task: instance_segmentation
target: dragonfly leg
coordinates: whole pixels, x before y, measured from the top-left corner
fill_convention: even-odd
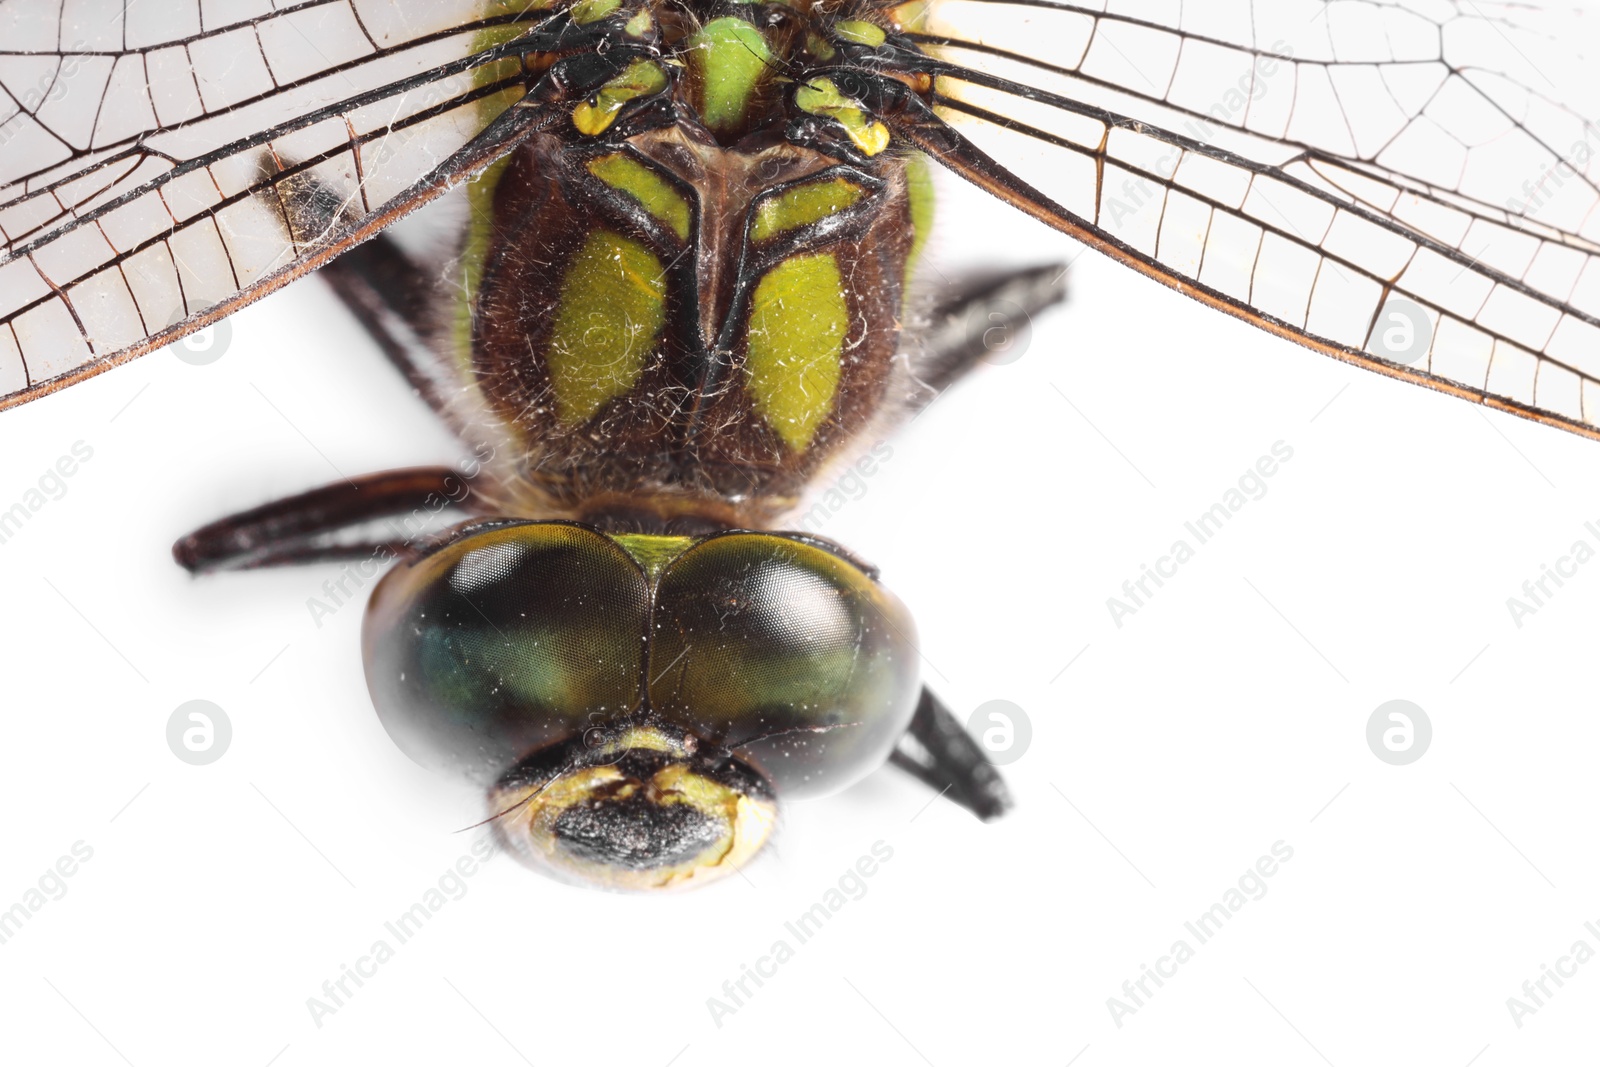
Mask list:
[[[423,316],[426,309],[434,306],[431,280],[387,233],[381,234],[343,254],[318,272],[377,343],[417,393],[439,415],[455,426],[443,398],[445,384],[437,378],[438,357],[429,346],[430,326]]]
[[[1030,268],[996,278],[988,277],[967,285],[954,296],[940,301],[931,313],[931,323],[921,336],[921,351],[913,355],[913,372],[926,389],[916,400],[913,408],[919,410],[981,363],[1003,363],[1021,332],[1030,328],[1032,318],[1066,299],[1066,266],[1058,264]]]
[[[435,303],[433,278],[385,231],[349,249],[317,272],[366,329],[393,364],[431,408],[459,431],[442,401],[449,384],[438,377],[440,361],[428,344],[434,332],[426,313]],[[275,188],[291,231],[308,241],[337,229],[347,205],[339,193],[307,173],[277,182]],[[283,163],[274,155],[266,164],[282,169]]]
[[[890,757],[890,762],[905,770],[986,822],[1000,817],[1014,806],[1008,787],[997,769],[950,711],[928,688],[924,687],[915,713],[907,731]]]
[[[322,487],[223,518],[191,533],[173,544],[175,561],[193,574],[379,556],[386,560],[400,556],[429,531],[429,521],[447,508],[475,512],[470,484],[462,474],[444,466],[392,470]]]

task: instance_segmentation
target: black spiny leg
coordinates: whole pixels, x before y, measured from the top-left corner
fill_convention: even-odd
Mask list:
[[[381,234],[345,253],[318,272],[429,406],[460,432],[443,401],[453,386],[442,370],[443,363],[428,344],[430,329],[425,316],[434,303],[434,283],[388,234]]]
[[[925,686],[911,723],[890,758],[890,762],[913,775],[986,821],[1000,817],[1012,808],[1014,802],[1000,773],[945,705]]]
[[[444,467],[427,467],[380,472],[319,488],[220,519],[185,536],[172,547],[176,562],[193,573],[341,560],[403,553],[424,531],[414,520],[426,520],[449,508],[475,513],[482,510],[463,475]],[[386,232],[340,255],[319,272],[433,410],[450,421],[442,399],[450,385],[440,377],[442,363],[428,347],[427,312],[434,283]],[[299,240],[310,242],[336,229],[344,203],[337,194],[304,175],[278,182],[277,189],[289,225]]]
[[[173,547],[175,561],[192,573],[310,563],[367,557],[379,552],[402,554],[423,531],[410,529],[403,523],[391,523],[383,536],[375,537],[368,527],[379,521],[414,514],[429,518],[449,507],[474,511],[470,487],[461,474],[446,467],[401,469],[363,476],[289,497],[212,522],[179,540]]]
[[[921,335],[921,351],[914,357],[914,370],[927,391],[913,401],[914,410],[923,408],[992,353],[1001,336],[1012,335],[1035,316],[1066,299],[1066,265],[1053,264],[974,282],[934,310],[930,325]],[[947,707],[925,687],[911,723],[889,760],[988,822],[1006,813],[1014,804],[1003,777]]]
[[[922,350],[914,358],[915,375],[929,390],[914,403],[919,410],[1030,324],[1031,319],[1066,298],[1066,265],[1054,264],[1022,270],[1008,275],[976,281],[934,308],[930,324],[920,337]]]

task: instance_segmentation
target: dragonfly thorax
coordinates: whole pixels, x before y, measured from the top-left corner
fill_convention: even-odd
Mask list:
[[[850,96],[847,72],[827,66],[849,49],[870,49],[887,39],[882,28],[829,7],[727,6],[698,19],[654,3],[631,7],[599,0],[572,8],[566,34],[590,28],[604,40],[611,75],[567,106],[567,119],[536,135],[475,185],[482,218],[464,251],[467,305],[460,363],[469,367],[473,416],[512,440],[498,495],[532,517],[565,516],[608,525],[617,515],[644,529],[766,525],[795,504],[808,480],[906,392],[898,354],[908,269],[928,194],[919,159],[891,147],[887,130]]]

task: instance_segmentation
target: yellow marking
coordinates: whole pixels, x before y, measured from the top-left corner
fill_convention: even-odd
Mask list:
[[[652,776],[651,783],[660,793],[660,804],[686,804],[728,828],[721,841],[669,873],[660,884],[664,886],[699,876],[705,882],[731,870],[742,867],[764,844],[776,820],[776,810],[770,803],[752,798],[693,771],[683,764],[670,764]]]
[[[691,219],[690,208],[685,198],[654,169],[623,153],[615,153],[596,158],[588,164],[589,171],[602,181],[638,201],[645,210],[664,224],[682,240],[688,240]]]
[[[796,105],[808,113],[831,118],[843,128],[850,139],[863,154],[870,157],[879,154],[887,148],[890,141],[890,134],[886,125],[870,117],[857,101],[844,96],[831,79],[819,78],[797,88],[794,98]]]
[[[851,20],[837,23],[833,29],[835,37],[841,41],[864,45],[875,49],[882,46],[886,40],[886,33],[882,28],[870,22],[859,20]]]
[[[623,775],[614,765],[604,765],[561,774],[550,781],[527,806],[528,813],[538,822],[550,826],[561,812],[586,799],[600,787],[623,779]],[[553,838],[548,845],[553,850]]]
[[[669,563],[696,542],[694,538],[638,534],[614,534],[608,536],[628,553],[644,570],[649,582],[653,587]]]
[[[925,0],[913,0],[913,2],[902,4],[888,10],[887,14],[902,32],[923,32],[928,28],[930,4]]]
[[[661,92],[667,88],[669,81],[665,71],[657,64],[649,60],[641,59],[635,61],[617,76],[606,83],[592,98],[577,105],[573,112],[573,124],[580,132],[590,136],[597,136],[610,127],[623,107],[634,100]]]
[[[661,261],[642,243],[609,231],[592,232],[569,266],[562,285],[561,300],[545,356],[551,379],[558,421],[572,427],[591,419],[608,401],[629,391],[637,382],[665,321],[665,286]]]
[[[779,195],[768,197],[759,203],[751,231],[751,238],[758,242],[770,239],[778,234],[816,223],[858,202],[865,192],[860,185],[841,177],[797,187]]]
[[[615,746],[616,750],[645,749],[680,754],[684,751],[681,741],[674,741],[657,728],[651,727],[633,727],[625,731],[618,740]]]
[[[749,321],[745,369],[747,385],[758,411],[792,450],[804,451],[833,409],[841,371],[841,357],[848,324],[848,305],[837,261],[831,253],[791,257],[767,273],[755,289]]]
[[[646,36],[655,24],[650,12],[646,9],[642,9],[629,19],[624,28],[628,35],[638,38]]]
[[[601,20],[621,7],[621,0],[578,0],[569,9],[573,24],[585,25]]]
[[[727,814],[740,795],[733,790],[691,770],[684,763],[673,763],[663,768],[652,776],[651,783],[664,794],[662,803],[686,804],[714,817]]]

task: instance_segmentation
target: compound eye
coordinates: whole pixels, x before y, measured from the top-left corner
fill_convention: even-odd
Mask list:
[[[472,532],[415,562],[397,566],[376,586],[363,627],[363,649],[369,690],[381,721],[399,747],[423,766],[461,773],[480,782],[490,781],[530,751],[631,712],[638,706],[649,593],[643,572],[621,547],[590,528],[562,523],[526,523]]]
[[[659,582],[648,673],[651,707],[664,719],[750,756],[787,796],[818,795],[846,787],[882,763],[909,722],[919,689],[914,627],[905,606],[854,565],[818,547],[773,535],[735,534],[710,538],[684,553],[668,567]]]

